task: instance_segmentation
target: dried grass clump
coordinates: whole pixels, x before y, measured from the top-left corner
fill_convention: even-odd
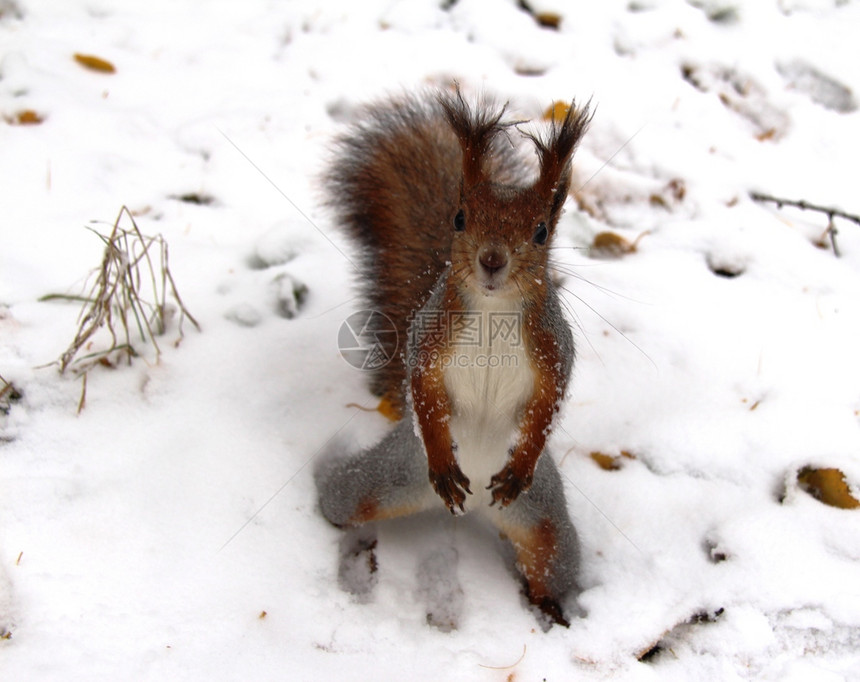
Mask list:
[[[7,414],[11,404],[21,398],[21,394],[12,383],[8,381],[0,374],[0,414]]]
[[[170,321],[179,311],[177,344],[184,338],[183,325],[186,318],[199,330],[199,325],[182,302],[169,268],[167,244],[161,235],[147,236],[141,233],[130,210],[123,205],[110,233],[105,235],[89,227],[106,245],[101,264],[89,277],[96,277],[87,295],[81,296],[51,294],[39,300],[71,300],[84,302],[76,335],[58,361],[61,374],[71,367],[84,374],[96,364],[112,366],[124,358],[130,363],[132,358],[138,355],[134,342],[152,346],[158,359],[162,352],[156,339],[167,331]],[[92,338],[102,328],[107,330],[110,340],[107,347],[95,350]]]
[[[9,382],[0,374],[0,444],[14,440],[14,434],[10,433],[5,427],[5,417],[8,416],[14,403],[22,399],[22,395],[13,383]],[[0,638],[2,638],[2,628],[0,628]]]

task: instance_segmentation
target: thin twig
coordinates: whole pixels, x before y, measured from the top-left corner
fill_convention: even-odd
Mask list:
[[[860,225],[860,216],[854,215],[833,207],[827,207],[811,203],[804,200],[793,200],[775,197],[766,194],[755,192],[749,194],[754,201],[775,203],[779,209],[785,206],[790,206],[798,208],[802,210],[808,210],[823,213],[829,217],[831,221],[833,217],[840,217]]]
[[[86,403],[87,381],[88,374],[85,370],[82,374],[82,384],[81,393],[77,409],[77,414],[81,414],[84,408]]]
[[[820,246],[825,247],[825,239],[829,238],[834,255],[840,257],[841,253],[836,240],[838,231],[833,218],[838,217],[860,224],[860,216],[848,213],[839,209],[813,204],[804,200],[793,200],[775,197],[753,191],[750,196],[754,201],[775,203],[777,207],[790,206],[800,209],[823,213],[828,217],[828,224],[827,228],[819,240]]]
[[[8,407],[9,402],[16,400],[20,398],[20,394],[14,385],[8,381],[0,374],[0,410],[5,409],[3,403],[6,403],[6,407]]]
[[[822,235],[821,239],[822,243],[826,235],[829,237],[834,254],[837,257],[841,257],[841,253],[838,247],[836,240],[837,231],[832,214],[829,217],[828,226],[824,234]]]

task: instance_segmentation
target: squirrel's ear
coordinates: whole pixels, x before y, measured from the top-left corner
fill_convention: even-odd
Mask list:
[[[571,177],[571,159],[592,118],[589,103],[579,108],[573,100],[564,118],[560,123],[554,117],[548,135],[543,139],[535,135],[528,135],[534,142],[539,159],[540,172],[533,189],[550,203],[550,219],[554,223],[557,218],[568,193]]]
[[[504,106],[500,107],[489,102],[479,102],[472,108],[466,101],[457,85],[453,94],[441,93],[438,98],[444,115],[456,136],[463,151],[463,180],[465,187],[471,187],[485,180],[484,160],[490,148],[493,138],[506,126],[500,122],[505,110]]]

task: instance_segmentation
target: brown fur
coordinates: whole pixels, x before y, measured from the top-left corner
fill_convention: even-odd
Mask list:
[[[570,376],[574,357],[574,342],[548,269],[548,253],[569,187],[571,156],[589,121],[588,110],[571,106],[564,120],[552,123],[544,136],[529,135],[538,159],[537,177],[525,178],[524,163],[511,144],[513,125],[502,121],[506,109],[485,101],[471,107],[457,91],[431,97],[390,100],[367,109],[363,120],[339,141],[339,156],[328,175],[330,198],[344,228],[362,248],[361,282],[369,305],[389,317],[398,330],[399,355],[372,378],[372,389],[396,405],[405,418],[377,443],[347,458],[323,458],[315,473],[322,512],[334,525],[356,525],[444,505],[453,513],[465,511],[471,484],[459,462],[491,492],[484,496],[483,511],[512,541],[529,600],[554,622],[567,625],[561,602],[578,591],[579,545],[567,510],[561,477],[544,446]],[[512,311],[519,317],[517,357],[529,363],[500,378],[499,368],[451,370],[447,360],[471,358],[472,347],[452,330],[456,313],[505,314]],[[434,325],[429,328],[412,321],[417,313],[433,317]],[[490,352],[506,343],[482,345],[479,350]]]
[[[529,186],[527,163],[508,138],[512,124],[501,122],[506,109],[486,100],[471,108],[458,89],[452,94],[421,98],[406,96],[369,106],[362,112],[361,123],[338,140],[334,152],[339,156],[324,179],[331,206],[337,211],[341,225],[363,251],[359,280],[368,304],[388,317],[397,329],[397,339],[385,340],[387,354],[395,358],[371,377],[371,389],[402,412],[405,402],[403,357],[410,320],[426,301],[430,291],[449,261],[455,263],[453,281],[459,278],[476,246],[466,238],[452,248],[452,220],[462,207],[468,222],[490,230],[484,237],[506,242],[514,250],[530,237],[537,221],[542,218],[554,228],[568,191],[570,158],[589,121],[587,108],[579,111],[572,106],[564,122],[554,124],[546,140],[530,134],[540,161],[540,176]],[[545,255],[533,262],[535,254],[523,251],[518,254],[520,268],[518,286],[531,301],[539,302],[545,292],[535,290],[533,274],[545,265]]]
[[[405,369],[402,358],[411,316],[426,300],[433,285],[450,258],[450,224],[459,189],[460,148],[447,125],[432,109],[411,98],[367,109],[360,133],[343,137],[338,146],[339,159],[327,178],[331,204],[339,211],[342,225],[364,251],[360,281],[368,303],[389,318],[397,329],[397,338],[385,350],[393,359],[372,378],[372,388],[377,395],[386,395],[393,404],[403,409]]]
[[[568,626],[569,622],[564,616],[560,605],[547,578],[555,573],[553,563],[556,559],[557,534],[554,524],[549,519],[543,519],[534,526],[527,528],[509,525],[504,530],[516,553],[516,563],[524,583],[524,592],[529,601],[553,621],[558,624]]]

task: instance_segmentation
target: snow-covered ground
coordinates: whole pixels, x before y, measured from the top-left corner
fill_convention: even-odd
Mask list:
[[[371,0],[367,2],[2,0],[0,18],[0,374],[22,397],[0,401],[0,679],[299,679],[303,680],[860,679],[860,511],[827,506],[799,487],[797,473],[805,467],[838,468],[857,497],[860,468],[860,225],[836,218],[838,258],[825,237],[827,216],[753,201],[753,191],[860,212],[857,183],[860,3],[843,0],[547,0],[528,4],[563,17],[559,30],[543,27],[514,0]],[[571,392],[552,442],[583,544],[584,617],[544,633],[525,604],[492,533],[475,519],[433,515],[379,525],[375,587],[360,599],[338,587],[339,533],[316,510],[312,472],[315,455],[333,438],[369,439],[386,427],[383,417],[348,406],[374,404],[363,377],[340,357],[336,339],[341,322],[363,305],[356,299],[350,248],[319,204],[318,176],[329,142],[359,102],[401,89],[447,84],[454,78],[469,92],[498,92],[518,118],[538,118],[552,100],[593,99],[598,112],[576,160],[576,192],[561,223],[556,255],[580,349]],[[48,293],[81,294],[105,246],[86,226],[108,234],[123,205],[144,234],[165,237],[175,284],[202,331],[174,324],[160,340],[160,358],[143,342],[132,364],[90,369],[81,413],[82,376],[52,366],[77,331],[78,302],[37,300]],[[434,585],[454,595],[455,629],[447,633],[425,622]],[[306,301],[292,320],[283,314],[285,281],[307,285]],[[637,247],[620,257],[588,248],[605,231]],[[115,73],[94,72],[73,59],[75,52],[98,56],[114,65]],[[600,468],[591,453],[612,457],[617,469]]]

